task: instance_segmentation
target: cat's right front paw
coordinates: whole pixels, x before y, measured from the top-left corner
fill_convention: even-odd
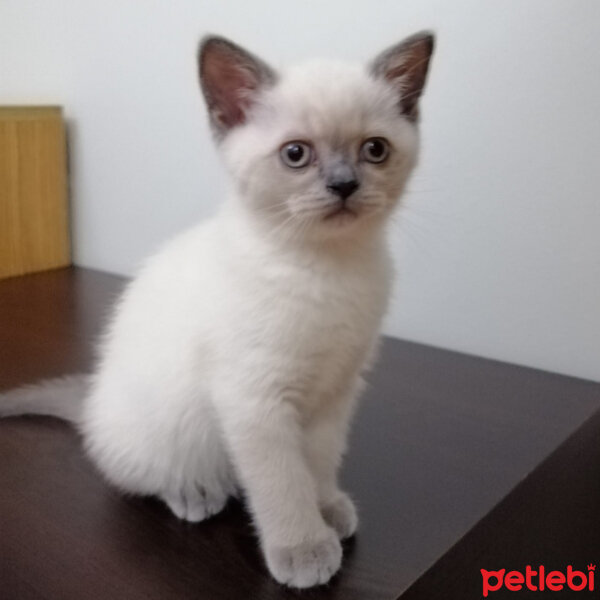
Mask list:
[[[337,535],[332,529],[328,528],[326,538],[321,540],[306,542],[293,546],[287,547],[267,546],[265,551],[267,564],[270,572],[277,581],[292,587],[301,588],[307,588],[326,583],[340,569],[342,557],[342,548]]]

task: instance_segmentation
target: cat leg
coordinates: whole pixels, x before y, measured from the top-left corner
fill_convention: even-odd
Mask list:
[[[200,522],[220,512],[224,507],[227,501],[228,497],[227,493],[219,489],[211,489],[197,484],[178,487],[175,489],[164,492],[160,495],[161,498],[178,518],[191,522]]]
[[[305,451],[309,467],[316,481],[319,504],[324,519],[337,533],[341,540],[350,537],[357,531],[358,517],[355,506],[348,494],[339,488],[337,475],[346,446],[349,423],[355,407],[358,390],[358,386],[354,392],[332,404],[325,405],[305,428]]]
[[[221,417],[226,440],[258,529],[267,565],[274,578],[281,583],[300,588],[304,588],[326,583],[341,566],[342,549],[336,532],[326,524],[319,509],[316,483],[307,465],[302,446],[302,434],[296,409],[291,402],[281,398],[249,398],[246,391],[243,406],[239,399],[244,392],[236,392],[221,400]]]
[[[346,492],[337,489],[337,497],[331,500],[325,505],[321,509],[323,517],[328,524],[336,531],[340,539],[346,539],[352,537],[356,532],[358,525],[358,517],[356,508],[353,502]]]

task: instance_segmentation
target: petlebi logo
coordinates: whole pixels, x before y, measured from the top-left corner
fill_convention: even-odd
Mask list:
[[[594,580],[595,564],[589,564],[586,571],[575,570],[572,565],[568,565],[565,571],[548,571],[542,564],[535,569],[528,564],[524,572],[516,570],[508,571],[504,569],[493,571],[481,569],[482,581],[482,594],[485,599],[492,593],[504,588],[508,590],[517,592],[522,590],[537,591],[560,591],[567,589],[574,591],[594,591]]]

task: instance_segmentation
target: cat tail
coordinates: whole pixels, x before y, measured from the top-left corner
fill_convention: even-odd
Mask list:
[[[45,380],[37,384],[29,385],[0,393],[0,417],[27,415],[42,415],[56,417],[69,422],[78,423],[80,419],[84,399],[88,392],[90,385],[90,379],[88,375],[71,375],[60,378]]]

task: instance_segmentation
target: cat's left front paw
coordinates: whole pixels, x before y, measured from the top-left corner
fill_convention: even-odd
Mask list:
[[[334,500],[323,507],[321,510],[322,515],[327,524],[331,526],[337,533],[340,539],[345,539],[351,537],[356,531],[358,524],[358,518],[356,509],[350,497],[344,492],[340,491]]]

